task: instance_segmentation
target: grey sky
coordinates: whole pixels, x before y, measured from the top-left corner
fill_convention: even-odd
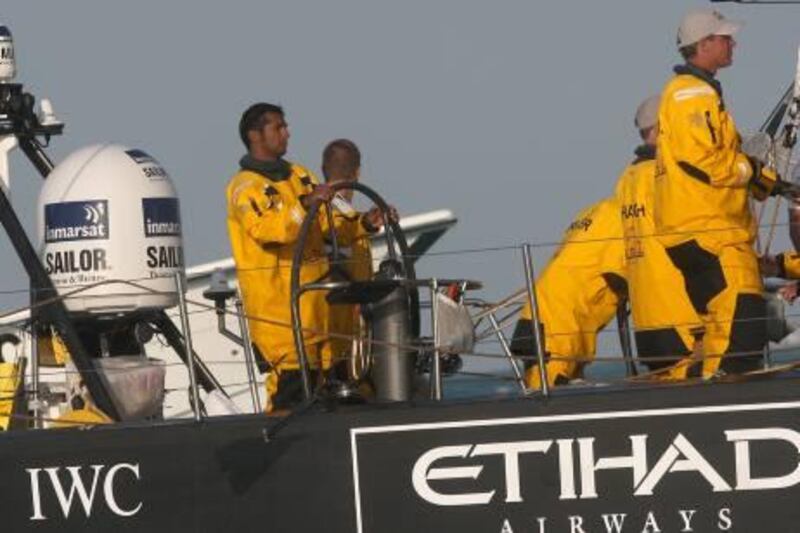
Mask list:
[[[14,33],[20,80],[38,95],[50,97],[67,126],[65,136],[55,139],[50,153],[56,161],[85,144],[111,140],[150,151],[170,172],[180,192],[187,256],[191,265],[229,255],[224,222],[224,186],[243,151],[235,129],[242,109],[255,100],[284,104],[291,127],[290,158],[318,170],[322,146],[333,137],[352,137],[365,154],[364,179],[406,214],[448,206],[460,217],[460,224],[435,250],[447,250],[555,240],[577,209],[608,194],[637,141],[631,118],[640,99],[660,89],[678,58],[674,48],[677,22],[688,7],[711,5],[697,0],[401,1],[176,2],[145,0],[125,3],[82,0],[46,3],[27,0],[6,0],[0,18]],[[743,131],[755,129],[791,79],[794,70],[800,6],[760,7],[718,4],[727,15],[746,20],[733,67],[721,74],[729,106]],[[521,266],[514,253],[497,253],[477,256],[449,256],[423,261],[419,274],[473,277],[487,282],[486,296],[494,299],[522,284]],[[40,179],[19,153],[13,158],[13,199],[32,234],[34,205]],[[5,241],[0,248],[4,275],[0,289],[24,288],[27,280]],[[541,266],[549,250],[536,257]]]

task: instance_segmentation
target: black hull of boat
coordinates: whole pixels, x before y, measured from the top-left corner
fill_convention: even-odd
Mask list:
[[[754,382],[674,387],[571,391],[543,400],[537,399],[349,407],[299,416],[267,443],[263,431],[277,421],[258,415],[142,426],[119,426],[80,430],[23,431],[0,434],[0,501],[3,531],[335,532],[465,532],[726,531],[794,531],[800,522],[800,376]]]

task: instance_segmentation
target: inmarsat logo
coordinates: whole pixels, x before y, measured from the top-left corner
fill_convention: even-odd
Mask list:
[[[142,203],[144,222],[144,232],[146,237],[181,236],[181,225],[179,213],[179,206],[177,198],[143,198]]]
[[[105,206],[101,203],[96,205],[87,205],[83,207],[85,214],[85,220],[91,225],[98,225],[101,221],[105,215]]]
[[[109,239],[109,217],[107,200],[88,200],[47,204],[45,206],[45,243],[51,243],[68,241]]]

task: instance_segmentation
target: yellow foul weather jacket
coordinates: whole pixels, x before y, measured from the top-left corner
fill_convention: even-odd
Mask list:
[[[576,377],[585,362],[558,360],[565,357],[586,358],[594,356],[596,351],[596,335],[615,315],[619,300],[617,292],[624,292],[624,259],[620,207],[614,198],[608,198],[581,211],[566,230],[562,243],[535,283],[541,324],[543,325],[545,352],[555,358],[548,366],[548,373],[559,372],[569,377]],[[532,316],[530,306],[526,305],[521,314],[521,319],[530,321]]]
[[[23,377],[20,372],[20,366],[16,363],[10,363],[0,362],[0,431],[6,431],[12,423],[12,418],[15,413],[16,406],[19,402],[20,388],[21,381]]]
[[[226,191],[228,210],[227,225],[241,291],[253,341],[266,361],[280,369],[296,369],[297,363],[291,326],[291,267],[295,247],[306,212],[300,199],[311,192],[318,182],[315,176],[302,166],[284,161],[267,165],[246,156],[241,161],[242,170],[231,178]],[[300,304],[306,346],[317,345],[327,338],[329,311],[324,291],[309,291],[302,296]],[[325,208],[321,208],[318,223],[314,224],[306,241],[304,260],[300,273],[301,284],[318,280],[328,272],[328,261],[323,247],[327,228]],[[343,224],[337,235],[346,239],[354,230],[355,224],[349,229]]]
[[[329,330],[336,335],[332,336],[329,348],[324,349],[324,356],[328,357],[328,351],[337,360],[347,357],[352,353],[353,338],[362,336],[360,317],[360,305],[331,305],[331,310]],[[351,281],[366,281],[371,279],[373,271],[370,235],[362,225],[358,224],[354,237],[350,245],[342,250],[344,257],[343,269]]]
[[[675,366],[674,377],[713,377],[719,370],[737,374],[760,366],[760,352],[766,342],[765,308],[762,283],[753,246],[757,228],[751,212],[748,195],[752,193],[758,199],[769,193],[747,156],[741,150],[739,134],[723,100],[721,86],[710,74],[690,65],[675,68],[676,75],[666,86],[662,94],[659,112],[655,205],[656,227],[660,239],[674,265],[680,270],[685,282],[685,292],[703,321],[702,361],[687,359]],[[751,179],[757,183],[757,187],[750,187]]]
[[[655,188],[655,147],[644,145],[636,149],[637,159],[623,171],[615,188],[615,196],[620,206],[625,248],[626,277],[639,357],[688,355],[691,351],[694,340],[694,332],[703,324],[685,293],[683,277],[668,256],[663,246],[657,237],[654,219]],[[664,366],[670,363],[666,360],[652,363],[652,367]]]
[[[740,149],[740,139],[733,118],[726,110],[720,85],[711,75],[693,66],[680,66],[675,68],[676,74],[666,86],[662,94],[659,115],[659,126],[655,205],[656,224],[662,243],[668,247],[694,240],[704,249],[718,255],[723,246],[753,242],[756,229],[748,202],[748,184],[753,175],[753,169],[747,157]]]

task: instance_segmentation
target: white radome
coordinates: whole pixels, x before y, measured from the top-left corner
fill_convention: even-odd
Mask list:
[[[50,173],[41,190],[37,206],[37,233],[40,257],[60,295],[81,291],[66,298],[67,308],[73,312],[83,312],[97,315],[126,313],[147,309],[169,308],[177,303],[177,285],[174,274],[184,272],[181,226],[178,200],[171,180],[159,162],[143,151],[113,144],[88,146],[71,154]]]

